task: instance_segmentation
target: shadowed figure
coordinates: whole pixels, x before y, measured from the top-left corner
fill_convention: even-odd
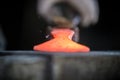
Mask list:
[[[1,24],[0,27],[0,51],[7,49],[6,48],[6,41],[2,28]]]

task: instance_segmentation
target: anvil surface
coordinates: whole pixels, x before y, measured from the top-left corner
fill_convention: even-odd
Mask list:
[[[71,52],[70,53],[68,52],[51,52],[37,51],[0,51],[0,56],[9,55],[43,55],[56,56],[120,56],[120,51],[92,51],[87,53],[85,52],[86,53],[82,52],[73,52],[75,53]]]
[[[118,51],[92,51],[88,53],[81,53],[79,52],[75,53],[53,52],[47,52],[29,51],[1,51],[0,54],[0,80],[120,80],[120,52]]]

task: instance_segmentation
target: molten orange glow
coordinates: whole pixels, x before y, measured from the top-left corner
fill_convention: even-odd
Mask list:
[[[69,29],[55,29],[51,32],[54,38],[55,39],[51,39],[51,40],[38,45],[34,46],[34,50],[41,51],[56,52],[88,52],[91,50],[86,46],[81,44],[75,43],[77,42],[72,41],[72,37],[74,33],[75,32]]]

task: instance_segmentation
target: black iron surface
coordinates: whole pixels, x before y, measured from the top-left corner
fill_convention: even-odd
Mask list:
[[[113,56],[115,55],[120,56],[120,51],[92,51],[87,53],[81,52],[74,52],[76,53],[68,52],[51,52],[37,51],[0,51],[0,56],[9,55],[38,55],[43,56],[41,55],[48,56],[57,56],[55,55],[64,56],[99,56],[103,55],[106,56],[106,55]]]
[[[74,53],[54,52],[48,52],[30,51],[1,51],[0,54],[0,80],[120,80],[120,52],[118,51],[92,51],[88,53],[82,53],[78,52]]]

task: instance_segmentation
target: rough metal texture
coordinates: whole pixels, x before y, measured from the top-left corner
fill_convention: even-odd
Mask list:
[[[53,53],[43,52],[25,51],[2,51],[4,52],[0,52],[0,80],[120,80],[120,52],[98,52],[82,53]]]
[[[116,76],[118,77],[120,77],[116,75],[118,75],[118,72],[120,76],[120,64],[119,66],[120,62],[120,57],[114,56],[99,56],[101,57],[97,56],[98,57],[92,56],[77,56],[75,57],[62,57],[60,58],[56,57],[54,61],[55,61],[54,64],[55,62],[54,67],[55,67],[54,70],[55,68],[54,72],[56,73],[55,80],[110,80],[108,79],[116,80]]]
[[[45,59],[39,57],[38,59],[38,57],[34,57],[33,55],[33,57],[27,56],[5,56],[4,58],[3,56],[1,60],[0,58],[0,80],[42,80],[44,79],[45,65],[46,61],[45,63]]]

